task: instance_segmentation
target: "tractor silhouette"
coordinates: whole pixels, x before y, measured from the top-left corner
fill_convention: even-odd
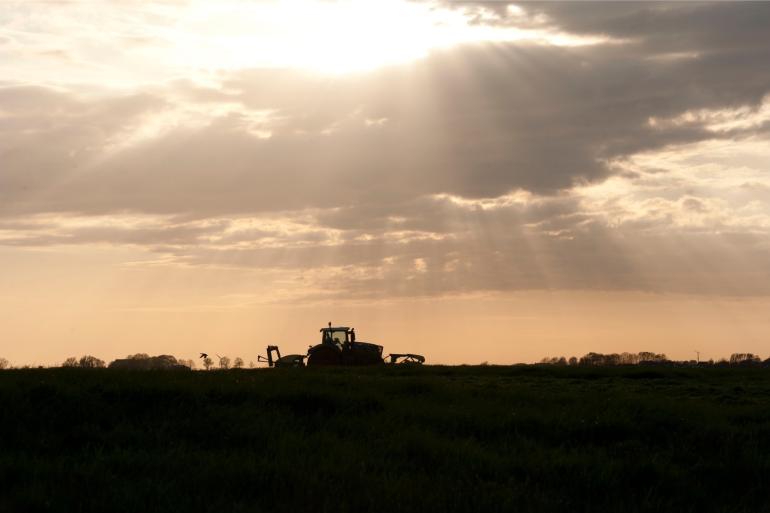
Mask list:
[[[258,361],[268,363],[268,367],[304,367],[307,359],[307,366],[360,366],[388,364],[424,364],[425,358],[421,355],[406,353],[394,353],[383,357],[383,347],[372,343],[357,341],[354,328],[344,327],[333,327],[330,321],[327,327],[320,330],[322,342],[310,347],[306,355],[294,354],[282,356],[277,345],[267,345],[267,357],[258,356]]]

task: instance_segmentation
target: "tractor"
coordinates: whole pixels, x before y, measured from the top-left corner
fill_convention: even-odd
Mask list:
[[[268,363],[268,367],[341,366],[359,366],[389,364],[424,364],[425,358],[421,355],[406,353],[396,353],[383,357],[383,347],[372,343],[357,341],[354,328],[344,327],[333,327],[330,321],[327,327],[320,329],[321,339],[320,343],[310,347],[306,355],[296,354],[281,356],[278,346],[272,345],[267,346],[267,357],[259,356],[258,361]]]

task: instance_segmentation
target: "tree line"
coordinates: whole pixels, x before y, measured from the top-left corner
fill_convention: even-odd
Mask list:
[[[694,365],[701,366],[757,366],[770,367],[770,358],[763,360],[757,355],[750,353],[733,353],[729,359],[709,360],[669,360],[665,354],[650,352],[628,353],[629,352],[604,354],[595,352],[590,352],[579,358],[573,356],[568,358],[563,356],[559,357],[544,357],[539,364],[570,366],[611,366],[634,365],[671,365],[690,366]]]
[[[57,367],[70,368],[95,369],[106,368],[136,370],[191,370],[196,368],[196,360],[177,358],[171,355],[165,355],[151,356],[145,353],[137,353],[113,361],[108,364],[103,360],[92,355],[85,355],[81,357],[69,357]],[[223,370],[232,369],[240,369],[246,366],[245,361],[239,356],[231,360],[228,356],[218,356],[217,366],[212,358],[207,356],[201,360],[204,370],[219,369]],[[10,362],[4,358],[0,358],[0,370],[12,368]],[[250,361],[248,365],[250,369],[255,367],[254,361]],[[28,364],[19,368],[31,368]]]

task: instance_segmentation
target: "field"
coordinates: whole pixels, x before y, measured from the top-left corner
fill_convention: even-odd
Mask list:
[[[0,511],[166,511],[397,512],[506,511],[677,511],[770,511],[770,374],[766,369],[494,367],[490,366],[358,369],[284,369],[207,372],[131,372],[67,369],[0,371]]]

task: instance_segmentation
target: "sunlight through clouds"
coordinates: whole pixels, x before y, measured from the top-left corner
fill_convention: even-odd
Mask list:
[[[34,305],[47,312],[57,301],[84,318],[95,308],[124,328],[123,312],[150,334],[155,328],[181,345],[162,325],[173,315],[235,316],[239,322],[222,330],[254,334],[250,314],[264,322],[291,308],[314,308],[323,317],[342,309],[375,323],[377,305],[387,305],[402,323],[416,307],[428,318],[440,311],[471,321],[462,308],[491,309],[510,320],[498,305],[520,308],[528,295],[537,296],[534,318],[549,323],[548,302],[565,306],[588,297],[595,312],[627,296],[630,309],[674,295],[692,301],[763,302],[770,294],[770,41],[770,7],[752,3],[609,3],[598,9],[581,3],[409,1],[225,1],[73,2],[6,2],[0,10],[0,222],[1,299],[11,306],[14,330],[31,343],[51,336],[33,322]],[[454,350],[435,347],[436,361],[450,361]],[[518,349],[500,346],[499,356],[511,359]],[[57,317],[62,333],[71,327]]]
[[[462,12],[428,2],[395,1],[381,2],[344,1],[330,2],[308,0],[260,1],[233,0],[220,2],[193,1],[179,2],[124,3],[79,1],[60,3],[17,2],[2,15],[0,55],[24,58],[14,64],[11,76],[23,80],[45,81],[50,83],[98,81],[101,86],[124,87],[183,76],[215,82],[220,71],[248,68],[298,68],[325,73],[359,72],[383,66],[409,62],[426,56],[432,50],[470,42],[515,41],[564,46],[594,44],[607,40],[601,37],[568,35],[548,28],[497,27],[471,22]],[[0,64],[0,70],[10,70],[9,66]]]

